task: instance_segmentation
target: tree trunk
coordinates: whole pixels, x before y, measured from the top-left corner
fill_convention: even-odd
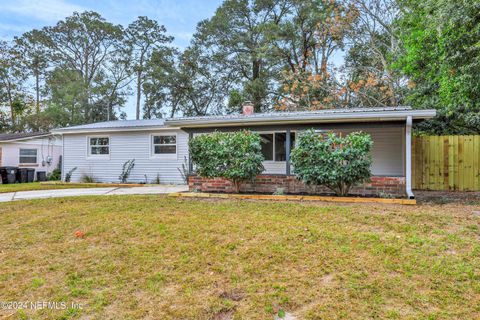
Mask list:
[[[151,106],[149,102],[149,99],[148,92],[145,96],[145,104],[144,102],[145,109],[145,113],[144,115],[146,119],[151,119]]]
[[[37,72],[35,75],[35,81],[36,99],[36,114],[38,115],[40,112],[40,104],[39,83],[39,75]]]
[[[255,89],[252,93],[252,98],[254,106],[254,111],[257,113],[261,112],[261,98],[262,98],[257,91],[258,90]],[[252,82],[256,83],[256,80],[260,78],[260,61],[255,59],[252,63]],[[255,88],[257,87],[255,83]]]
[[[10,107],[11,116],[12,126],[12,127],[15,126],[16,122],[15,112],[13,102],[13,98],[11,92],[11,88],[10,81],[9,83],[7,79],[7,94]]]
[[[138,70],[137,73],[137,88],[136,107],[136,119],[139,120],[140,118],[140,110],[141,92],[141,70]]]

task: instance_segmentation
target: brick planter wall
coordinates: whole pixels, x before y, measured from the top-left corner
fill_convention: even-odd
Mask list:
[[[259,193],[272,194],[279,188],[284,188],[284,194],[333,194],[330,190],[324,187],[308,187],[302,182],[295,178],[295,176],[277,175],[260,175],[252,182],[241,183],[240,192],[249,193]],[[354,195],[369,196],[377,196],[382,193],[398,197],[405,197],[405,177],[395,177],[373,176],[370,182],[354,187],[350,190],[350,194]],[[228,180],[221,178],[208,179],[193,175],[188,176],[188,184],[190,192],[191,191],[230,193],[234,192],[233,184]]]

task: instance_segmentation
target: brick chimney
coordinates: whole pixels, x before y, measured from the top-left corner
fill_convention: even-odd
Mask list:
[[[243,104],[243,106],[242,111],[243,115],[248,116],[253,114],[254,112],[254,104],[250,101],[245,101]]]

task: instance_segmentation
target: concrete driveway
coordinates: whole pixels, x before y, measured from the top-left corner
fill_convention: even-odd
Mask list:
[[[28,191],[23,191],[8,193],[0,193],[0,202],[6,202],[20,200],[25,200],[47,198],[67,197],[93,195],[123,195],[146,194],[165,194],[177,192],[183,192],[188,190],[188,186],[182,185],[161,185],[157,186],[133,187],[124,187],[120,188],[116,187],[100,188],[89,188],[67,189],[42,190]]]

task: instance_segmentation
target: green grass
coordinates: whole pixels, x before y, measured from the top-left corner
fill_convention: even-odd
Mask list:
[[[97,186],[87,185],[83,186],[75,185],[57,184],[59,185],[51,184],[52,185],[45,184],[41,184],[38,182],[34,182],[30,183],[26,183],[4,184],[0,184],[0,193],[5,193],[22,191],[45,190],[60,189],[83,188],[91,188]]]
[[[472,214],[476,207],[458,204],[405,206],[361,204],[343,205],[238,201],[207,201],[180,199],[157,196],[113,196],[51,199],[0,204],[0,301],[51,301],[81,304],[83,309],[22,311],[0,310],[0,315],[10,315],[14,318],[52,319],[142,319],[273,319],[274,315],[292,313],[301,319],[480,319],[480,270],[479,217]],[[77,238],[74,234],[78,230],[85,232],[84,238]]]

